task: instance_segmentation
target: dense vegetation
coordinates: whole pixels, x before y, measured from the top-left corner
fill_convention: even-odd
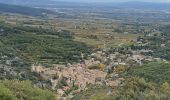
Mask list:
[[[90,49],[89,47],[82,43],[73,41],[73,36],[74,34],[70,32],[65,30],[57,31],[58,30],[43,29],[42,27],[18,26],[19,25],[14,26],[9,24],[5,24],[4,22],[0,23],[0,74],[0,79],[16,79],[25,80],[29,79],[35,82],[37,79],[36,75],[33,74],[35,73],[31,73],[31,64],[41,64],[48,67],[52,65],[53,64],[57,64],[61,63],[64,64],[71,63],[80,62],[81,58],[81,53],[83,53],[86,55],[89,53]]]
[[[125,75],[126,76],[132,77],[132,76],[136,77],[140,77],[145,79],[146,81],[153,82],[161,84],[161,83],[168,82],[170,83],[170,64],[165,63],[153,62],[154,63],[145,64],[142,66],[131,68],[129,69]]]
[[[38,89],[40,88],[34,87],[32,86],[31,82],[27,81],[23,81],[13,80],[9,81],[7,80],[3,80],[5,81],[0,81],[0,99],[3,100],[56,100],[55,96],[50,92],[46,90]]]
[[[72,39],[73,37],[71,32],[67,31],[64,30],[59,32],[54,30],[43,29],[41,28],[37,28],[25,26],[26,27],[20,26],[16,27],[0,25],[1,33],[1,37],[0,35],[1,45],[2,46],[1,50],[3,54],[9,54],[11,53],[29,61],[33,62],[52,63],[72,62],[76,62],[79,61],[81,52],[82,53],[88,53],[89,49],[90,48],[81,43],[73,41]]]
[[[148,39],[152,42],[151,43],[149,46],[153,49],[155,53],[154,52],[154,56],[160,57],[165,59],[170,60],[170,42],[169,44],[170,40],[170,25],[167,25],[160,27],[160,29],[159,29],[161,33],[161,35],[158,35],[153,38]]]
[[[86,99],[95,100],[168,100],[170,99],[169,95],[170,91],[170,87],[168,83],[166,82],[162,84],[159,86],[154,83],[147,82],[142,78],[134,78],[136,77],[132,78],[126,79],[125,84],[124,82],[123,86],[107,89],[110,87],[106,87],[108,88],[98,85],[100,86],[94,86],[83,92],[77,95],[72,99],[74,100]],[[109,93],[109,91],[112,91],[112,93]],[[104,91],[99,91],[102,90]]]
[[[170,60],[170,25],[163,25],[159,27],[159,32],[151,33],[145,33],[145,36],[142,38],[144,45],[133,45],[130,47],[134,50],[149,49],[153,51],[153,52],[144,53],[144,55],[149,55],[154,57],[161,58],[166,60]]]

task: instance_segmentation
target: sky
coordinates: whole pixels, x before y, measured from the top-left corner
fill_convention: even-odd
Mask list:
[[[72,2],[70,1],[79,2],[122,2],[135,1],[149,2],[170,2],[170,0],[54,0],[57,1],[67,1]]]

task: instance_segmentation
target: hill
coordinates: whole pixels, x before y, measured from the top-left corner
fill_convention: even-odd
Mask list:
[[[118,2],[102,3],[98,2],[90,3],[74,2],[68,1],[61,1],[45,0],[1,0],[0,3],[16,5],[30,6],[35,7],[39,6],[42,7],[55,7],[53,8],[59,7],[78,8],[80,7],[87,8],[91,7],[90,8],[98,7],[96,8],[107,8],[107,9],[109,8],[114,9],[112,8],[127,9],[146,9],[163,10],[169,10],[170,8],[170,3],[163,3],[147,2],[139,2],[135,1],[123,2]]]
[[[43,16],[45,14],[54,14],[55,12],[43,9],[34,8],[28,7],[23,6],[13,5],[4,4],[0,3],[0,12],[12,13],[16,13],[25,15],[34,16]]]
[[[121,3],[117,5],[114,5],[120,8],[126,8],[141,9],[149,9],[160,10],[163,9],[161,10],[165,9],[163,10],[167,9],[166,10],[170,9],[170,3],[160,3],[146,2],[123,2],[125,3]]]
[[[125,75],[126,76],[132,77],[132,76],[136,77],[140,77],[144,78],[148,81],[155,82],[155,83],[159,83],[170,82],[170,76],[169,78],[170,73],[169,68],[170,70],[170,64],[168,63],[169,64],[165,63],[154,62],[152,63],[146,64],[140,67],[131,68]]]

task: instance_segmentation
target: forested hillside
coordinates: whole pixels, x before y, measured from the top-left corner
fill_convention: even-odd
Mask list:
[[[33,86],[31,82],[29,81],[23,81],[13,80],[7,81],[9,80],[3,80],[5,81],[0,81],[0,99],[3,100],[56,100],[56,98],[50,91],[41,89]]]
[[[169,78],[170,72],[170,64],[162,63],[156,63],[152,62],[154,63],[145,64],[145,65],[133,68],[130,68],[125,75],[125,76],[132,77],[132,76],[135,77],[139,77],[143,78],[149,82],[154,82],[160,84],[165,83],[163,82],[168,82],[169,84],[170,80],[170,76]]]
[[[31,72],[31,64],[42,64],[46,66],[50,66],[54,64],[64,64],[71,63],[80,62],[81,58],[81,53],[84,53],[85,55],[89,54],[90,50],[90,47],[82,43],[76,42],[73,39],[73,33],[65,30],[59,30],[61,31],[44,29],[40,27],[20,26],[15,26],[8,24],[6,24],[2,22],[0,25],[0,52],[1,71],[0,78],[3,79],[21,79],[23,80],[30,79],[35,81],[37,78]]]

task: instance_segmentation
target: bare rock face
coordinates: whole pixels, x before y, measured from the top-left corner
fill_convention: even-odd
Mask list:
[[[39,66],[33,65],[31,67],[31,72],[33,72],[42,73],[44,70],[43,66],[37,65]]]
[[[64,91],[61,89],[57,89],[57,93],[61,98],[64,94]]]
[[[50,80],[52,87],[51,86],[52,90],[55,90],[56,85],[57,87],[58,81],[59,80],[55,80],[51,79]]]

